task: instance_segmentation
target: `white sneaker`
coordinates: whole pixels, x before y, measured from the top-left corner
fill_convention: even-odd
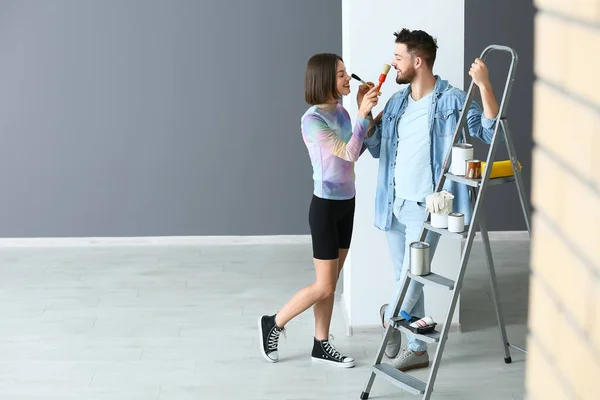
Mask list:
[[[392,360],[391,365],[400,371],[405,372],[413,369],[424,368],[428,367],[429,363],[429,358],[426,350],[422,355],[417,355],[414,351],[407,348],[402,350],[402,351],[396,358]]]
[[[388,358],[392,359],[396,357],[400,350],[402,337],[400,331],[393,328],[391,336],[386,345],[385,354]],[[382,327],[384,327],[384,333],[386,328],[384,322],[386,308],[388,307],[388,304],[384,304],[380,309],[380,316],[382,324]]]

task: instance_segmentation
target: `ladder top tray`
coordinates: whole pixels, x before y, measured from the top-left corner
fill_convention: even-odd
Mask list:
[[[480,187],[482,183],[482,179],[473,179],[465,178],[464,176],[454,175],[450,173],[446,173],[445,175],[448,180],[453,181],[464,184],[474,187]],[[507,176],[509,177],[491,178],[488,180],[487,184],[491,186],[500,184],[511,183],[515,181],[515,176]]]

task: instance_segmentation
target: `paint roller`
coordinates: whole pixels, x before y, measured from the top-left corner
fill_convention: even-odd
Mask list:
[[[496,178],[513,176],[514,174],[511,161],[509,160],[503,160],[501,161],[494,161],[492,164],[492,168],[490,172],[490,178]],[[481,167],[482,175],[484,174],[486,167],[486,162],[481,161]],[[522,165],[517,160],[517,165],[522,172]]]

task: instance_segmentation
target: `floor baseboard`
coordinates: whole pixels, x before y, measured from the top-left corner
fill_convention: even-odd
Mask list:
[[[340,309],[343,316],[345,332],[346,336],[352,336],[352,326],[351,326],[349,317],[348,312],[348,308],[346,302],[345,297],[342,292],[340,296],[339,302],[336,298],[336,304],[338,304]]]
[[[311,240],[310,235],[268,235],[264,236],[177,236],[155,237],[99,237],[63,238],[0,238],[0,248],[25,247],[81,247],[104,246],[221,246],[244,245],[267,245],[310,244]]]
[[[526,230],[522,231],[490,231],[489,234],[490,241],[503,241],[524,240],[529,240],[530,238],[529,232]],[[475,237],[475,240],[481,240],[481,236],[478,231]]]
[[[0,248],[27,247],[80,247],[103,246],[214,246],[248,245],[311,244],[311,235],[265,235],[263,236],[185,236],[129,237],[72,237],[24,238],[0,238]],[[527,231],[495,231],[489,232],[490,240],[529,240],[529,235]],[[477,234],[475,240],[481,240],[481,236]]]

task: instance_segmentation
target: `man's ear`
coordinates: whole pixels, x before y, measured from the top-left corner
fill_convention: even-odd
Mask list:
[[[415,69],[421,67],[423,64],[423,59],[421,57],[417,56],[416,58],[415,56],[414,65]]]

